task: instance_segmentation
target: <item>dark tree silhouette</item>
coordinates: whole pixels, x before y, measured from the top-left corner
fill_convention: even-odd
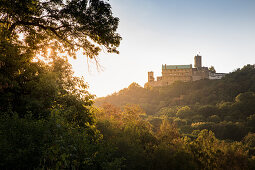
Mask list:
[[[110,4],[102,0],[25,0],[1,0],[0,5],[0,17],[1,31],[6,30],[5,38],[13,37],[19,33],[23,32],[25,43],[26,45],[34,50],[40,50],[48,46],[61,51],[68,51],[71,56],[75,57],[75,52],[80,49],[83,49],[85,55],[92,59],[96,59],[96,57],[102,49],[106,49],[109,53],[118,53],[117,47],[119,46],[121,38],[119,34],[116,32],[119,21],[118,17],[113,17]]]

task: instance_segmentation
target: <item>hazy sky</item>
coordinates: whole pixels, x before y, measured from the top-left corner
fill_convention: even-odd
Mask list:
[[[214,66],[217,72],[230,72],[247,64],[255,64],[255,0],[109,0],[114,15],[120,18],[119,32],[123,38],[121,42],[120,51],[120,55],[102,53],[100,56],[100,63],[103,67],[103,71],[98,72],[94,64],[90,63],[90,69],[89,73],[86,58],[79,56],[77,60],[71,62],[75,70],[76,75],[83,76],[90,86],[89,91],[99,97],[107,95],[126,87],[133,82],[136,82],[142,86],[147,82],[147,71],[154,71],[155,77],[161,75],[161,64],[193,64],[194,56],[199,52],[201,53],[203,66]]]

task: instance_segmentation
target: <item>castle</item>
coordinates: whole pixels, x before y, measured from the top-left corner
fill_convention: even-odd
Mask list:
[[[194,58],[194,68],[192,68],[192,64],[188,65],[162,65],[162,76],[157,77],[157,79],[155,82],[154,76],[154,72],[148,72],[148,83],[145,83],[153,87],[160,86],[164,86],[169,85],[176,81],[182,81],[184,82],[195,81],[203,79],[220,79],[225,76],[225,73],[214,73],[210,71],[209,71],[208,67],[202,67],[202,56],[198,55],[197,54]]]

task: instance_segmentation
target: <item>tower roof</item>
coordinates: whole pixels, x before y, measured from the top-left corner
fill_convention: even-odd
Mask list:
[[[188,69],[192,68],[192,65],[162,65],[162,68],[163,70],[168,69]]]

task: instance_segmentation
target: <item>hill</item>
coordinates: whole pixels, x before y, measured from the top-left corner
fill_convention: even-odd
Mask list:
[[[245,65],[242,69],[238,69],[227,75],[222,80],[203,80],[192,82],[176,82],[172,85],[161,87],[147,87],[143,88],[136,83],[132,83],[129,87],[106,97],[96,99],[96,105],[101,106],[105,103],[109,103],[119,107],[121,107],[127,104],[138,104],[147,114],[147,118],[154,127],[155,130],[157,130],[165,117],[171,122],[177,125],[180,130],[183,134],[193,135],[203,129],[208,129],[213,131],[217,137],[221,139],[240,140],[250,132],[254,132],[255,128],[252,123],[255,119],[255,110],[254,106],[255,102],[255,69],[253,65]]]
[[[148,87],[144,88],[136,83],[132,83],[129,87],[121,90],[117,93],[104,97],[96,99],[96,105],[99,106],[104,103],[111,103],[115,105],[120,106],[127,104],[137,104],[141,105],[144,110],[149,114],[153,114],[160,110],[162,107],[173,106],[188,105],[199,104],[203,105],[210,104],[216,104],[220,102],[229,102],[233,101],[238,94],[250,91],[251,92],[255,92],[255,69],[253,65],[246,65],[242,69],[238,69],[231,73],[227,75],[221,80],[203,80],[192,82],[176,82],[172,85],[161,87]]]

